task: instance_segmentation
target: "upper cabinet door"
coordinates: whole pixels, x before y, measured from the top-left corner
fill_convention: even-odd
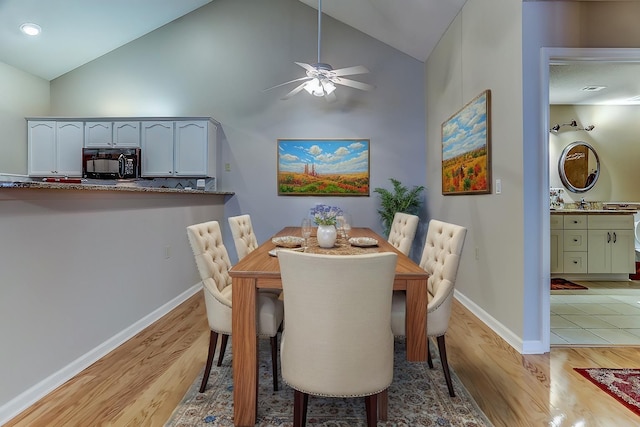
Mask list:
[[[190,121],[188,122],[176,122],[175,127],[175,147],[174,170],[175,176],[201,177],[207,176],[208,128],[208,122],[204,121]]]
[[[141,176],[146,177],[165,177],[173,175],[173,168],[174,124],[172,121],[142,122],[141,137],[141,154],[142,160],[141,169]]]
[[[131,122],[113,122],[113,147],[130,148],[135,148],[140,147],[140,122],[135,121]]]
[[[57,173],[56,168],[56,121],[28,121],[28,174],[31,176],[48,176]]]
[[[112,147],[113,144],[112,122],[85,122],[85,147]]]
[[[84,139],[83,130],[83,122],[57,122],[57,166],[58,174],[64,176],[82,176],[82,151]]]

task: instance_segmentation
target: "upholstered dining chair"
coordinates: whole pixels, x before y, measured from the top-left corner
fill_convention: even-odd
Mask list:
[[[446,354],[445,337],[451,312],[454,290],[459,263],[466,235],[466,228],[461,226],[432,219],[429,223],[420,265],[429,275],[427,286],[428,295],[427,316],[427,337],[436,337],[443,370],[450,396],[455,397]],[[406,300],[406,292],[394,292],[392,305],[391,324],[394,335],[399,336],[405,336]],[[428,348],[428,367],[433,368],[431,356]]]
[[[240,260],[249,253],[258,247],[257,239],[252,226],[251,219],[249,214],[242,215],[229,217],[228,220],[232,234],[238,258]]]
[[[388,242],[390,243],[402,253],[408,256],[410,252],[417,229],[419,222],[419,218],[418,216],[401,212],[396,212],[389,231]]]
[[[327,397],[365,397],[368,427],[377,426],[377,396],[390,386],[393,376],[394,340],[390,325],[391,297],[397,259],[397,254],[392,252],[360,255],[327,255],[282,251],[277,254],[280,265],[287,325],[281,338],[281,366],[283,381],[294,389],[294,427],[305,427],[306,413],[309,394]]]
[[[219,335],[221,342],[217,366],[221,366],[228,339],[232,332],[232,280],[228,273],[231,266],[230,260],[222,239],[219,223],[215,220],[186,227],[188,237],[203,285],[207,316],[210,329],[210,337],[207,361],[199,392],[204,392],[211,369]],[[273,390],[278,391],[277,348],[277,336],[283,320],[284,312],[283,302],[274,293],[258,292],[257,301],[257,323],[258,337],[270,337],[273,375]]]

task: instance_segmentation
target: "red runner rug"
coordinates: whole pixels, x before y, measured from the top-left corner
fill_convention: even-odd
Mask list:
[[[575,368],[573,369],[596,385],[636,414],[640,416],[640,369],[617,369],[595,368]]]
[[[589,289],[586,287],[561,278],[551,278],[551,290],[564,290],[585,289]]]

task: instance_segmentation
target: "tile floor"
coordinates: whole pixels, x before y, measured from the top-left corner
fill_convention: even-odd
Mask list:
[[[640,345],[640,281],[610,282],[592,282],[574,281],[590,288],[586,290],[576,290],[551,291],[550,307],[551,315],[550,323],[551,327],[550,345],[555,346],[578,345],[601,346],[619,346]]]

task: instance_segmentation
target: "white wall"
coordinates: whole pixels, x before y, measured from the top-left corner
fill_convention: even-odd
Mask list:
[[[13,174],[26,174],[27,168],[27,154],[26,141],[27,135],[25,117],[29,115],[46,115],[49,110],[49,82],[0,62],[0,117],[0,173]]]
[[[549,156],[550,186],[563,188],[558,171],[559,157],[566,146],[575,141],[583,141],[591,145],[597,153],[600,161],[600,175],[594,187],[585,193],[573,193],[566,190],[564,196],[565,202],[578,201],[583,197],[588,201],[611,202],[640,202],[640,168],[638,162],[640,158],[640,147],[638,143],[640,132],[640,106],[560,105],[551,105],[550,110],[550,123],[566,123],[576,119],[581,126],[587,126],[592,124],[596,126],[591,132],[575,131],[568,127],[564,127],[557,134],[549,133]]]
[[[523,326],[523,231],[522,107],[519,97],[522,85],[521,31],[521,1],[468,0],[426,63],[427,107],[427,157],[428,209],[431,217],[460,224],[468,228],[456,288],[461,297],[478,315],[495,328],[517,348],[522,348]],[[491,89],[491,153],[493,180],[502,179],[502,194],[470,195],[443,196],[441,192],[441,123],[485,89]]]
[[[222,164],[228,163],[231,171],[220,173],[219,188],[234,191],[236,195],[226,206],[227,215],[250,213],[259,242],[263,241],[286,225],[298,224],[303,215],[317,202],[336,204],[352,212],[355,226],[368,226],[383,232],[377,213],[378,197],[372,190],[377,187],[391,188],[390,176],[410,186],[423,185],[425,172],[423,72],[424,64],[328,17],[322,20],[322,60],[338,68],[364,64],[371,73],[352,77],[376,86],[375,91],[365,92],[340,86],[336,92],[338,102],[331,104],[302,92],[287,101],[280,100],[294,85],[263,92],[265,88],[304,76],[304,70],[293,61],[315,63],[317,58],[317,11],[296,0],[273,0],[268,2],[220,0],[206,5],[189,15],[57,79],[52,82],[52,113],[58,115],[128,115],[211,116],[220,122],[225,138],[222,142]],[[277,138],[370,138],[371,197],[278,197],[276,185]],[[233,260],[236,254],[230,239],[225,239]],[[225,223],[224,234],[228,237],[230,231]]]
[[[0,300],[0,376],[0,422],[15,409],[48,391],[76,369],[102,355],[102,345],[198,284],[199,278],[186,235],[186,225],[224,217],[224,195],[181,195],[162,193],[130,193],[98,191],[0,189],[0,264],[2,296]]]

